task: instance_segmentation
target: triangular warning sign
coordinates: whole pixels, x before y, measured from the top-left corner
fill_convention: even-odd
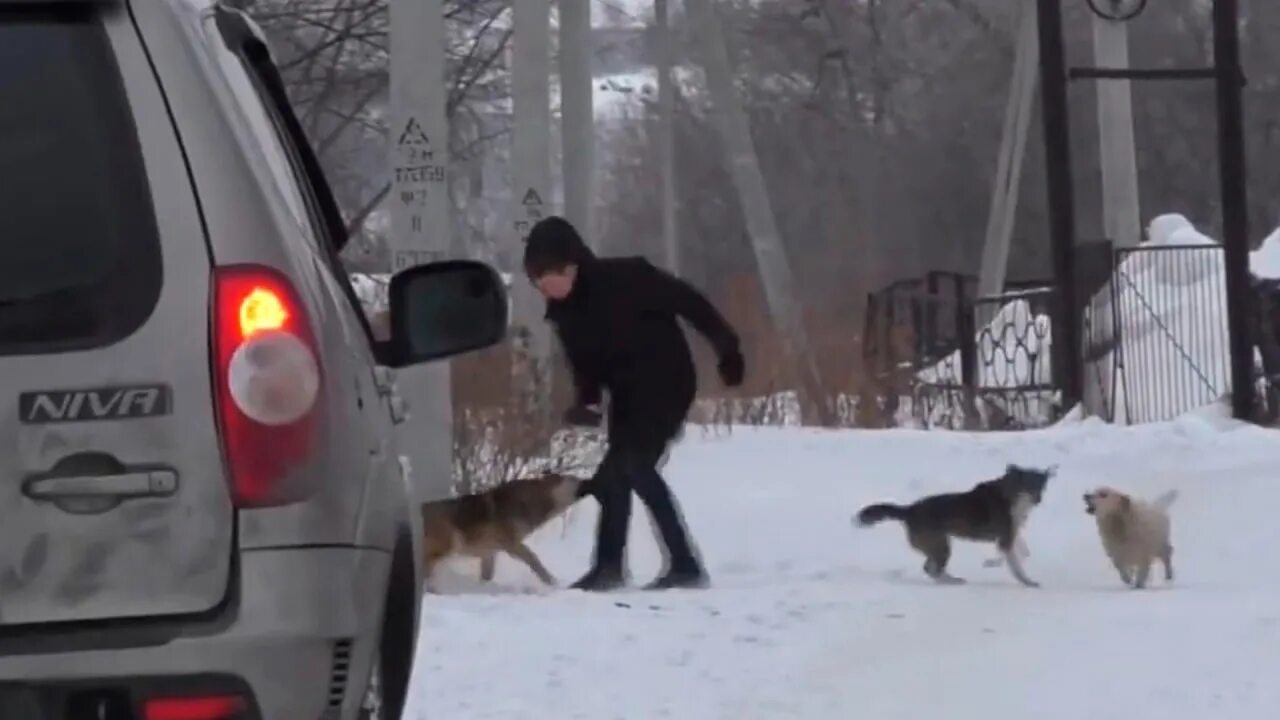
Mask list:
[[[429,141],[428,137],[418,121],[411,117],[408,121],[400,136],[397,144],[400,146],[411,145],[418,145],[425,146],[429,145]]]
[[[535,189],[531,187],[525,194],[523,200],[523,205],[528,206],[537,205],[541,205],[543,204],[540,196]]]

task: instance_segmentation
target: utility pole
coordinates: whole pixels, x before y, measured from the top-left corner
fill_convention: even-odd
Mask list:
[[[1142,240],[1139,187],[1132,102],[1132,81],[1124,77],[1097,80],[1095,86],[1099,140],[1099,165],[1101,176],[1101,204],[1104,235],[1113,249],[1136,247]],[[1130,70],[1128,21],[1095,12],[1091,14],[1094,66],[1124,72]],[[1112,363],[1094,362],[1082,387],[1084,408],[1087,413],[1105,415],[1107,400],[1114,395],[1115,381]],[[1080,298],[1089,312],[1090,334],[1100,337],[1114,337],[1115,327],[1110,293],[1100,293],[1097,298]]]
[[[1056,384],[1061,390],[1061,410],[1066,413],[1082,400],[1082,378],[1081,326],[1077,300],[1075,204],[1072,174],[1066,61],[1061,0],[1036,0],[1039,31],[1039,51],[1043,133],[1045,148],[1046,182],[1050,237],[1057,290],[1057,306],[1053,321],[1052,366]]]
[[[524,243],[533,224],[554,213],[550,172],[550,5],[549,0],[519,0],[513,3],[513,22],[511,74],[514,120],[511,159],[512,168],[511,231],[509,243],[515,259],[512,268],[515,278],[512,284],[514,326],[512,330],[515,362],[513,368],[518,384],[514,390],[526,398],[524,412],[543,413],[550,409],[550,333],[543,316],[543,301],[523,273],[520,262]]]
[[[1039,43],[1036,6],[1031,3],[1021,3],[1019,30],[1014,67],[1007,104],[983,248],[977,294],[981,297],[1003,293],[1007,276],[1007,268],[1020,194],[1022,172],[1028,134],[1036,97]],[[975,328],[981,328],[992,320],[989,312],[987,317],[975,318]]]
[[[595,237],[592,208],[594,184],[593,179],[595,141],[594,132],[591,21],[592,0],[559,0],[559,58],[561,125],[561,163],[564,192],[564,215],[592,243]]]
[[[1097,80],[1096,86],[1102,201],[1103,226],[1106,236],[1116,248],[1134,247],[1142,240],[1131,82],[1127,77]],[[1094,66],[1124,71],[1130,69],[1130,59],[1127,21],[1107,18],[1092,12]]]
[[[766,184],[751,135],[747,116],[735,89],[731,64],[721,21],[710,0],[687,0],[686,6],[696,19],[704,52],[704,69],[715,112],[720,139],[739,196],[770,314],[783,342],[786,359],[795,381],[805,424],[829,425],[834,423],[833,409],[825,402],[821,380],[812,354],[799,305],[797,301],[789,263],[771,206]]]
[[[393,272],[444,258],[451,252],[451,207],[448,193],[449,137],[446,114],[444,17],[441,0],[390,0],[390,168],[392,177],[390,254]],[[408,417],[398,427],[401,448],[411,448],[414,485],[421,502],[445,498],[453,495],[453,423],[450,366],[446,360],[399,370],[396,381],[408,407]]]
[[[657,63],[658,107],[658,143],[659,148],[663,247],[668,271],[679,275],[681,265],[677,217],[678,207],[675,166],[673,61],[668,0],[654,0]]]
[[[1232,399],[1233,416],[1239,420],[1252,420],[1255,402],[1253,342],[1249,324],[1252,300],[1249,265],[1249,236],[1242,90],[1244,79],[1240,55],[1238,0],[1213,0],[1213,40],[1218,120],[1219,173],[1221,188],[1224,266],[1227,295],[1228,328],[1231,357]]]

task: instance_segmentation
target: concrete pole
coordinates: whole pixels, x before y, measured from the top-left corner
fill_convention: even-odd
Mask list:
[[[1099,142],[1099,163],[1101,178],[1101,205],[1104,234],[1114,248],[1134,247],[1142,241],[1142,229],[1132,101],[1131,81],[1127,79],[1097,79],[1095,85]],[[1110,20],[1090,12],[1092,25],[1093,63],[1095,67],[1120,70],[1129,69],[1128,22]],[[1083,403],[1087,413],[1107,417],[1108,399],[1114,396],[1116,384],[1112,364],[1094,361],[1084,368]],[[1110,292],[1103,292],[1092,298],[1085,299],[1089,323],[1086,329],[1091,336],[1114,337],[1113,315]]]
[[[678,203],[676,189],[674,126],[674,89],[673,66],[669,5],[668,0],[655,0],[655,29],[657,41],[658,127],[657,143],[659,148],[663,248],[667,267],[673,274],[680,274],[681,264],[678,230]]]
[[[1142,238],[1131,85],[1129,79],[1100,79],[1095,82],[1097,98],[1103,225],[1105,234],[1115,247],[1134,247]],[[1094,67],[1111,69],[1128,69],[1130,65],[1128,38],[1128,22],[1118,22],[1090,13],[1092,19]]]
[[[543,316],[545,303],[524,275],[519,262],[529,230],[537,221],[554,213],[550,172],[550,0],[520,0],[513,3],[513,23],[511,75],[514,118],[511,160],[512,165],[511,232],[509,243],[516,261],[511,269],[516,275],[513,285],[513,321],[512,335],[518,361],[514,369],[518,377],[537,380],[534,387],[517,386],[516,391],[527,396],[527,410],[541,412],[549,411],[550,393],[550,331]]]
[[[1014,67],[1006,110],[981,260],[978,295],[987,296],[1002,293],[1006,281],[1008,260],[1015,224],[1027,138],[1037,89],[1039,44],[1036,6],[1032,3],[1021,3],[1019,31]],[[990,312],[975,319],[975,328],[981,328],[991,321]]]
[[[448,194],[448,127],[445,112],[445,85],[444,20],[441,0],[390,0],[390,169],[392,178],[390,254],[393,272],[446,257],[452,250],[450,200]],[[454,435],[449,362],[442,361],[400,370],[396,382],[409,410],[409,417],[398,426],[399,446],[407,451],[412,469],[414,486],[422,502],[453,496],[453,447]]]
[[[591,0],[559,0],[559,59],[561,122],[561,162],[564,187],[564,214],[583,234],[589,243],[594,244],[595,237],[592,208],[594,196],[593,174],[595,141],[594,128],[591,26]]]

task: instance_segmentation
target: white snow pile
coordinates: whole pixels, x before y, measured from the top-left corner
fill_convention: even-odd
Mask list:
[[[1280,581],[1265,549],[1280,545],[1274,510],[1280,503],[1280,435],[1203,412],[1176,421],[1124,428],[1089,420],[1039,431],[991,434],[736,428],[724,438],[691,431],[665,468],[714,581],[709,590],[654,593],[633,590],[601,595],[541,589],[527,568],[503,556],[495,585],[480,585],[475,561],[456,561],[441,578],[449,594],[426,596],[409,717],[439,720],[610,719],[637,720],[896,718],[905,719],[968,718],[1258,720],[1280,708]],[[899,527],[853,528],[849,518],[864,504],[965,488],[999,473],[1008,462],[1060,468],[1027,526],[1027,573],[1043,587],[1024,589],[1002,568],[983,568],[991,547],[958,542],[949,569],[968,584],[940,587],[925,578]],[[1085,514],[1080,494],[1102,483],[1148,498],[1175,487],[1180,495],[1171,511],[1176,579],[1165,584],[1159,571],[1146,591],[1124,588],[1101,548],[1092,517]],[[586,499],[562,521],[553,521],[528,542],[563,584],[574,581],[589,563],[597,509]],[[649,581],[661,562],[639,502],[628,551],[636,585]]]
[[[1266,279],[1280,279],[1280,228],[1277,228],[1265,238],[1259,248],[1250,254],[1250,267],[1252,274],[1259,278]]]

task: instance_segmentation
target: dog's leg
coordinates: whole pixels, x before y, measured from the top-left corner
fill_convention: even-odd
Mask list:
[[[1122,581],[1126,585],[1132,585],[1133,580],[1129,571],[1118,559],[1112,557],[1112,562]]]
[[[999,541],[998,545],[1012,574],[1019,582],[1028,587],[1039,587],[1038,583],[1028,578],[1022,566],[1021,561],[1015,548],[1015,542],[1016,536],[1003,538]]]
[[[1145,588],[1148,580],[1152,563],[1152,558],[1145,558],[1138,566],[1133,585],[1134,589],[1140,589]]]
[[[1021,535],[1018,535],[1015,541],[1014,549],[1020,556],[1024,560],[1030,557],[1029,549]],[[1003,553],[983,561],[983,566],[987,568],[993,568],[1001,566],[1004,562]]]
[[[511,546],[506,548],[506,552],[527,565],[544,584],[551,586],[557,585],[554,577],[546,568],[534,552],[521,542],[517,541]]]
[[[423,565],[424,583],[426,592],[434,594],[438,589],[434,580],[434,573],[439,563],[444,560],[448,554],[447,549],[436,543],[432,543],[423,549]]]
[[[1165,570],[1165,580],[1171,583],[1174,579],[1174,573],[1172,565],[1172,559],[1173,549],[1171,545],[1166,543],[1162,549],[1161,560]]]
[[[436,559],[429,557],[425,559],[423,568],[424,578],[425,592],[434,594],[438,591],[434,581],[434,572],[436,564]]]
[[[925,573],[932,579],[941,584],[961,584],[965,581],[948,573],[946,569],[951,553],[950,543],[946,535],[930,533],[909,533],[909,540],[913,547],[924,554],[926,558],[923,568]]]
[[[496,563],[496,554],[490,553],[482,556],[480,563],[480,576],[482,581],[487,583],[492,581],[495,573]]]

